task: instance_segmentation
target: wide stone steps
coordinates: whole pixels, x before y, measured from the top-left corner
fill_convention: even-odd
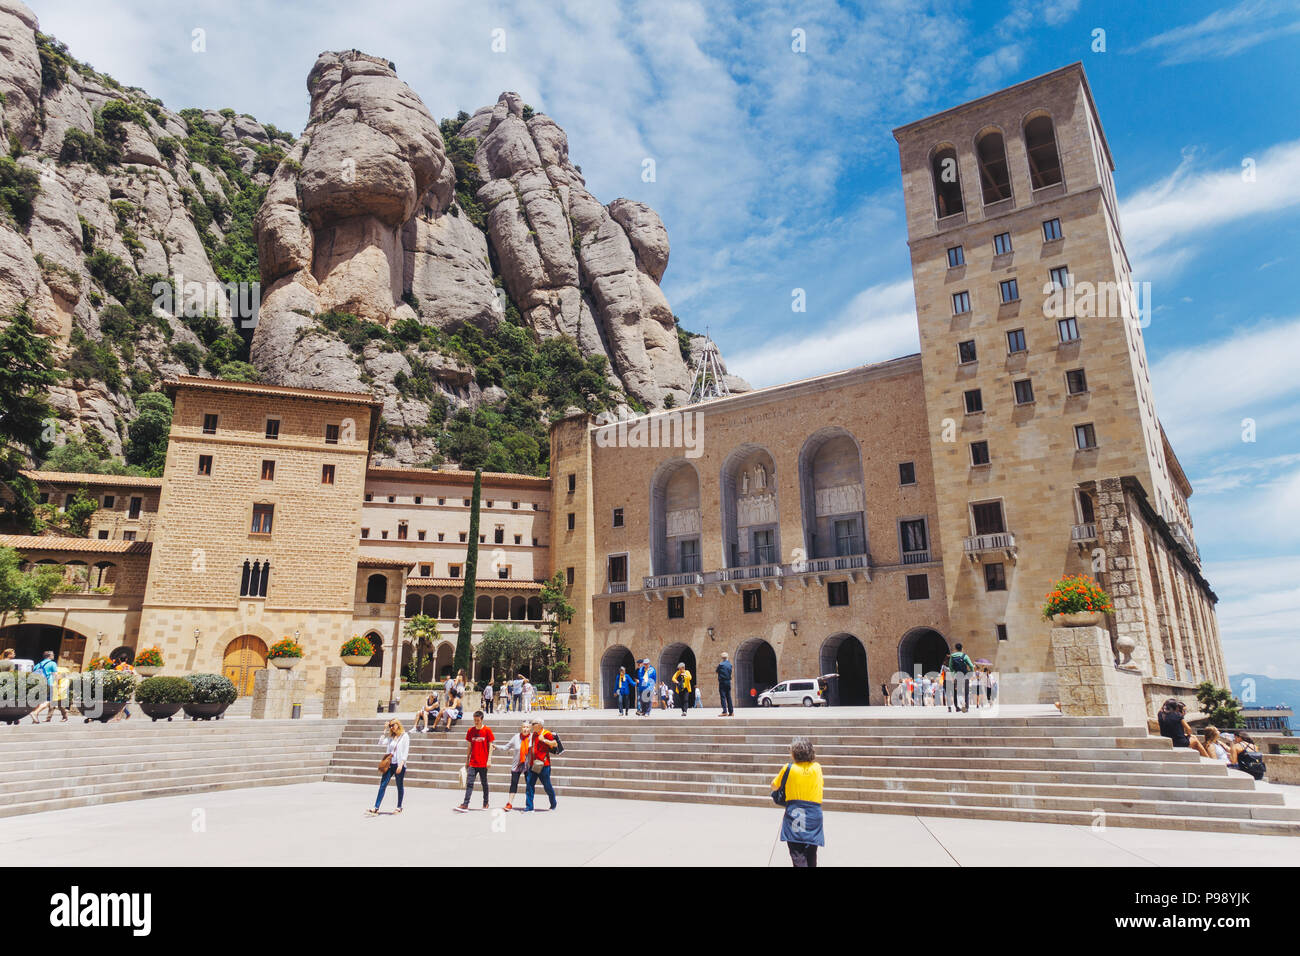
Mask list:
[[[1145,728],[1126,727],[1118,720],[1083,722],[1049,718],[1007,720],[1004,726],[955,718],[918,721],[878,720],[873,728],[856,721],[750,722],[619,718],[550,724],[565,742],[565,753],[555,760],[553,778],[562,796],[593,796],[770,806],[769,781],[787,759],[791,735],[810,736],[825,774],[825,799],[828,809],[1055,822],[1200,829],[1300,835],[1300,810],[1286,807],[1281,794],[1255,790],[1253,781],[1146,734]],[[407,780],[411,786],[456,789],[465,751],[465,721],[449,732],[413,735]],[[377,783],[377,722],[351,720],[324,777],[328,781]],[[508,790],[509,756],[497,751],[489,778],[498,799]],[[493,731],[503,740],[515,727],[499,720]]]
[[[345,721],[134,722],[106,724],[47,724],[0,728],[0,817],[143,798],[247,787],[320,782],[337,746]]]

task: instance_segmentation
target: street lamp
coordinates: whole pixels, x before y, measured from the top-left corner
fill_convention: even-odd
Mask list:
[[[707,634],[710,640],[714,640],[715,630],[714,626],[711,625],[707,627]]]
[[[789,624],[791,631],[796,637],[798,633],[798,621],[790,621]]]

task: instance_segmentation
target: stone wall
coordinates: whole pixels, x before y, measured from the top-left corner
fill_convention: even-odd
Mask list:
[[[1051,630],[1051,643],[1058,679],[1058,690],[1062,715],[1068,716],[1118,716],[1123,718],[1125,726],[1146,727],[1148,715],[1141,674],[1136,670],[1117,667],[1114,662],[1108,632],[1099,626],[1086,627],[1056,627]]]

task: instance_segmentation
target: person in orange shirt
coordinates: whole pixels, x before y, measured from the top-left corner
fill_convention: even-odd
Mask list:
[[[504,743],[494,743],[493,747],[514,755],[511,770],[510,795],[503,809],[509,812],[512,808],[512,801],[517,792],[520,778],[525,771],[528,752],[531,740],[531,724],[527,721],[523,721],[519,732]]]
[[[540,779],[550,802],[550,810],[555,811],[557,804],[556,795],[550,779],[551,763],[551,755],[557,745],[557,739],[553,733],[545,730],[541,719],[535,719],[532,724],[532,731],[526,761],[526,811],[533,811],[536,782]]]

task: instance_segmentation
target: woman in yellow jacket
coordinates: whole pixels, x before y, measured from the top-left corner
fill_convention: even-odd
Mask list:
[[[692,676],[684,662],[679,662],[676,670],[671,680],[674,688],[674,692],[683,715],[685,718],[692,696]]]
[[[774,777],[771,783],[774,801],[785,808],[782,825],[780,840],[786,843],[794,867],[816,867],[817,848],[824,845],[822,804],[824,783],[822,768],[816,761],[813,744],[808,737],[795,737],[791,745],[791,762]]]

